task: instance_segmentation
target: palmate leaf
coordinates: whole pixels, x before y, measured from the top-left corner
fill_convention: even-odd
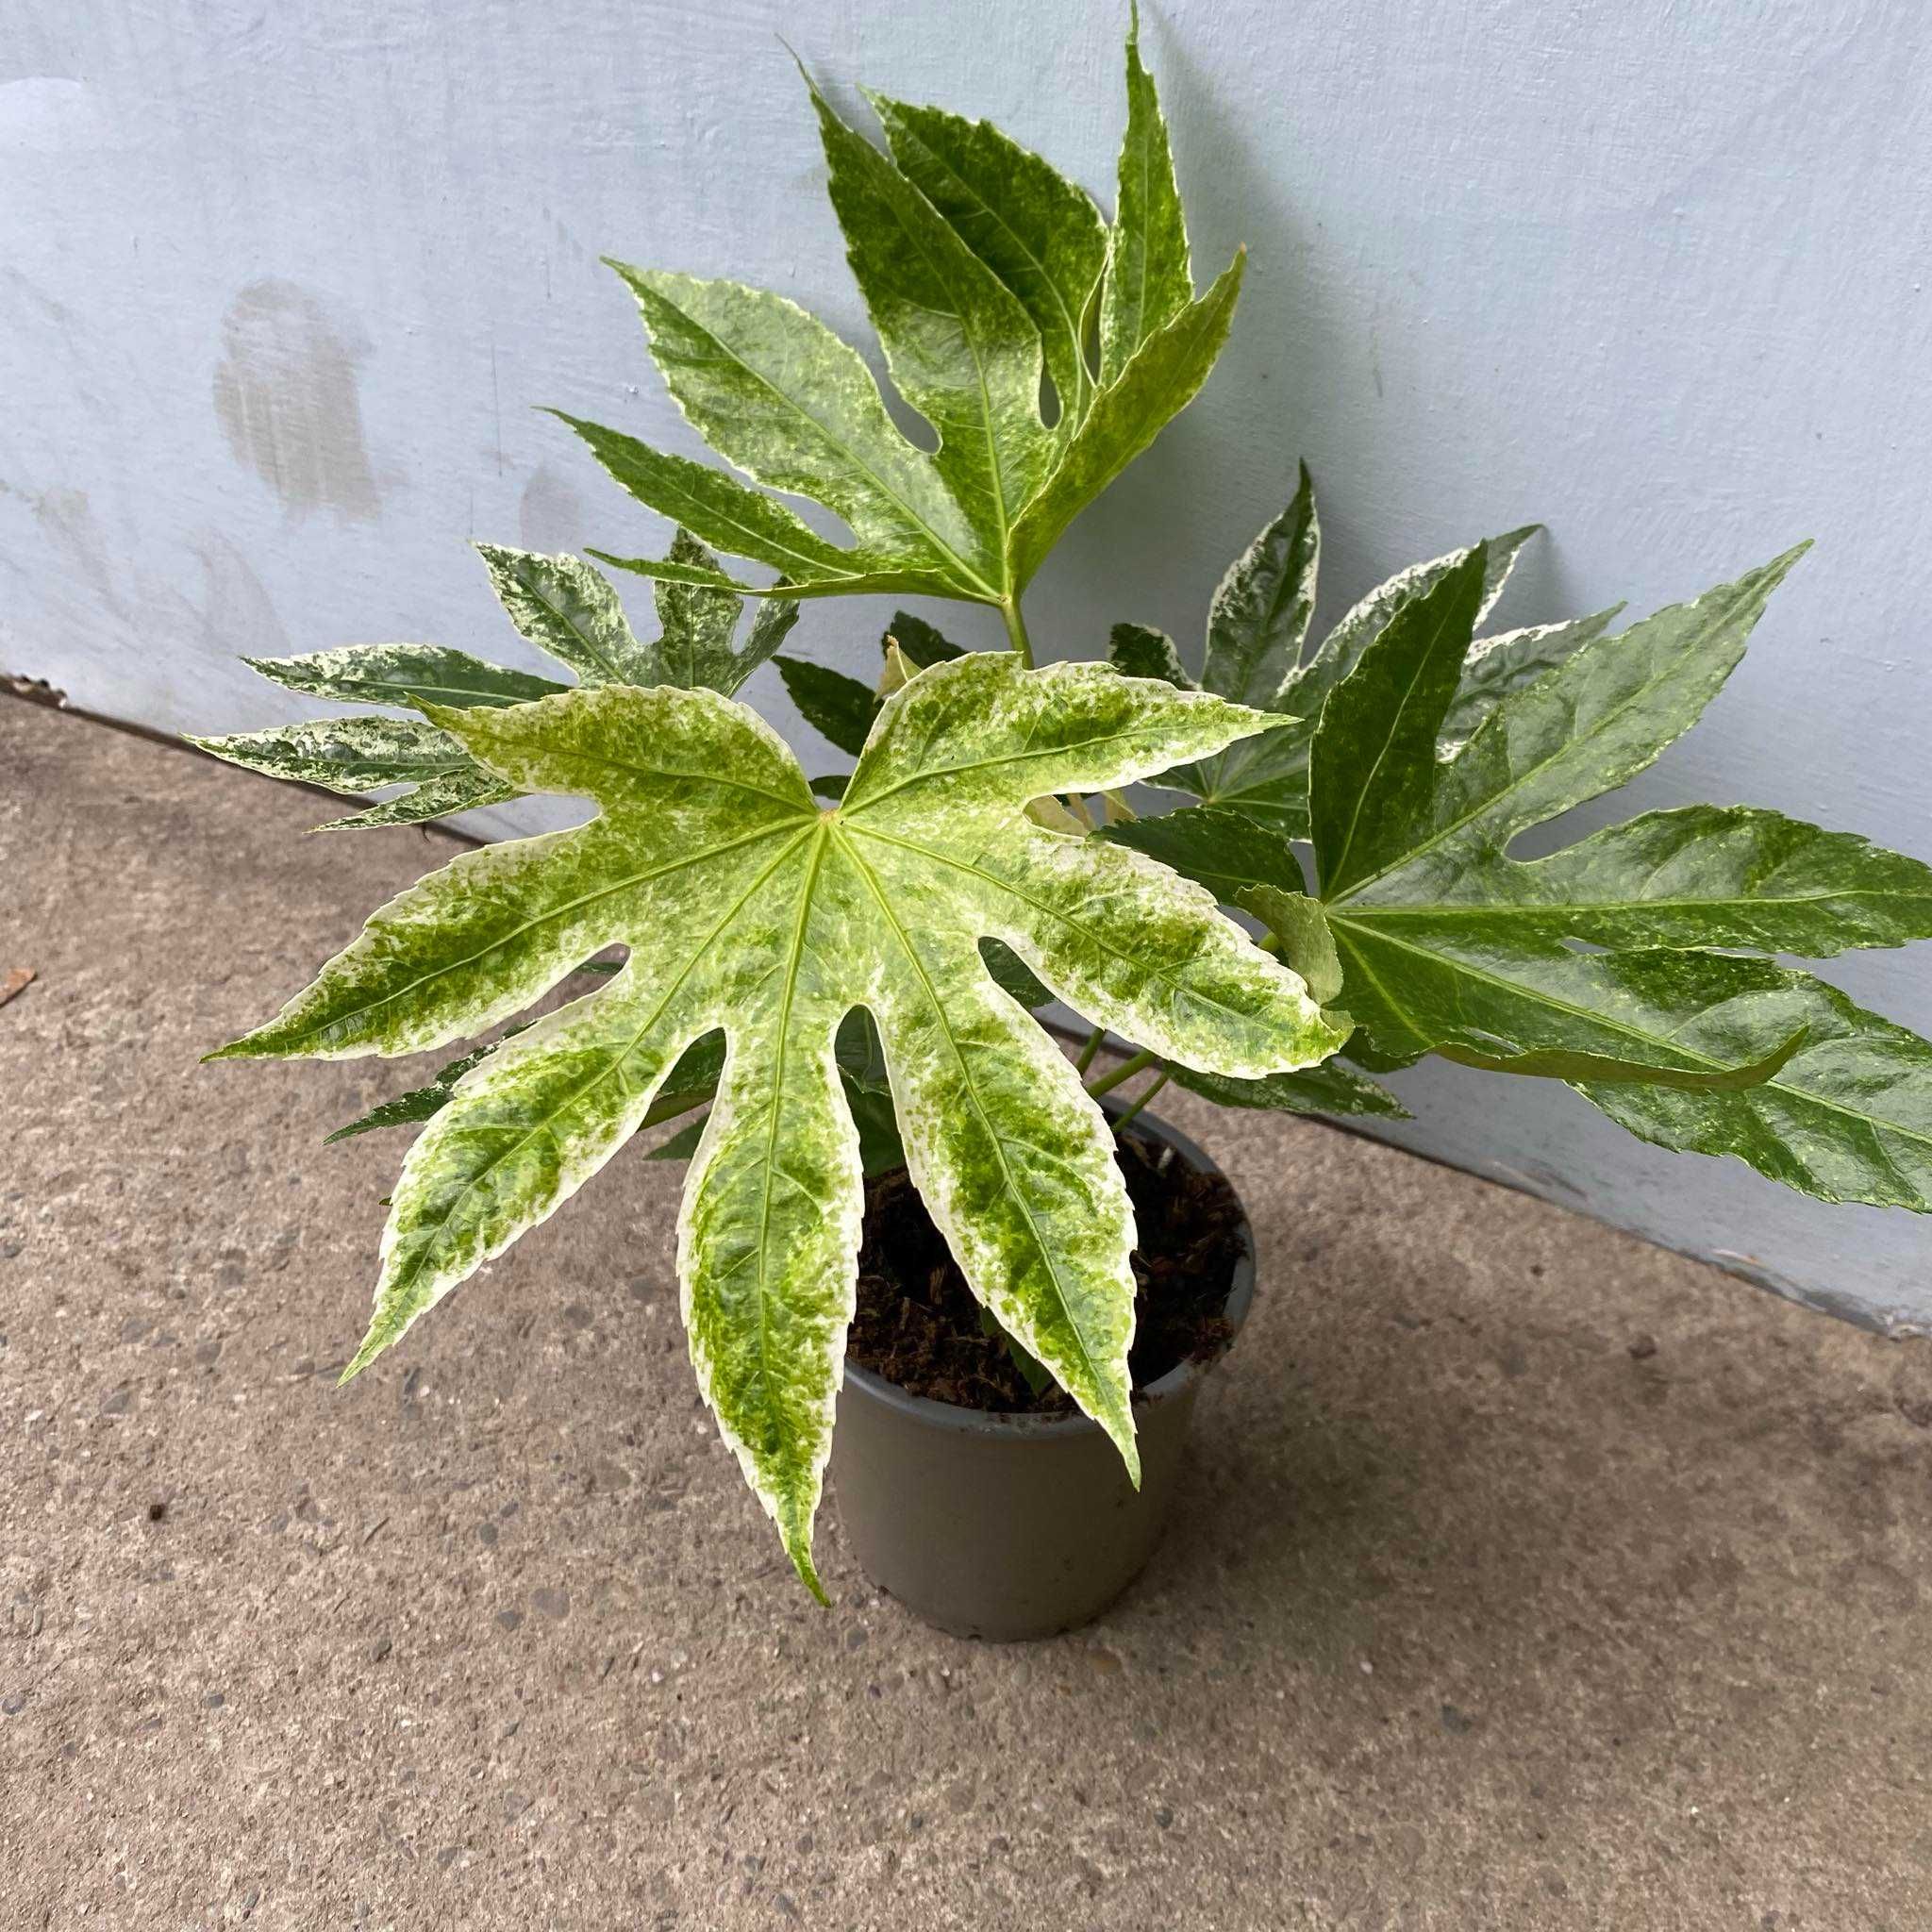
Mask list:
[[[1330,696],[1312,747],[1310,821],[1326,916],[1343,963],[1346,1006],[1362,1029],[1352,1050],[1397,1065],[1430,1050],[1486,1068],[1562,1076],[1619,1122],[1664,1146],[1739,1156],[1769,1176],[1818,1196],[1932,1208],[1932,1049],[1812,978],[1731,949],[1820,954],[1932,936],[1932,869],[1771,812],[1701,808],[1649,814],[1539,861],[1507,857],[1514,836],[1632,777],[1695,720],[1736,664],[1766,600],[1802,552],[1795,550],[1692,603],[1664,610],[1616,637],[1595,636],[1498,705],[1454,758],[1438,762],[1432,749],[1460,680],[1479,559],[1473,557],[1397,614]]]
[[[999,940],[1061,999],[1204,1074],[1256,1080],[1319,1062],[1345,1038],[1291,974],[1215,911],[1210,895],[1126,848],[1042,830],[1024,808],[1041,793],[1099,791],[1217,749],[1262,722],[1248,709],[1086,664],[1027,670],[1010,654],[973,654],[921,674],[886,703],[838,808],[821,810],[791,755],[755,715],[705,690],[597,688],[507,708],[432,709],[430,717],[507,785],[592,798],[599,816],[574,829],[468,853],[399,897],[275,1019],[222,1051],[231,1058],[414,1053],[475,1035],[527,1007],[593,952],[623,942],[628,959],[602,991],[554,1010],[473,1068],[412,1148],[394,1195],[374,1318],[352,1374],[398,1339],[425,1308],[581,1186],[638,1127],[684,1049],[722,1027],[724,1073],[687,1183],[678,1245],[683,1305],[700,1385],[805,1580],[852,1298],[861,1206],[859,1139],[844,1099],[835,1038],[856,1006],[875,1022],[908,1167],[976,1295],[1136,1463],[1125,1362],[1132,1320],[1132,1220],[1104,1118],[1058,1048],[988,973],[979,941]]]
[[[528,641],[571,670],[582,685],[665,683],[733,694],[756,668],[774,656],[798,616],[782,580],[758,605],[741,650],[734,642],[744,602],[738,592],[677,581],[660,582],[655,590],[661,635],[648,643],[636,638],[609,580],[582,559],[478,543],[492,588],[516,628]],[[408,719],[352,716],[189,741],[231,762],[271,775],[356,794],[400,784],[411,790],[317,829],[329,830],[419,823],[515,798],[520,792],[476,761],[458,740],[420,716]],[[269,680],[304,695],[425,711],[428,707],[496,708],[527,702],[569,689],[564,684],[437,644],[390,643],[342,647],[276,659],[243,659]],[[701,575],[716,575],[716,560],[682,528],[670,546],[669,562]]]
[[[868,95],[887,140],[883,150],[848,125],[811,82],[835,214],[894,387],[933,429],[937,447],[923,448],[895,425],[870,369],[852,347],[787,298],[742,285],[612,262],[638,302],[653,358],[687,421],[747,481],[652,449],[617,430],[565,416],[617,481],[648,508],[673,518],[716,550],[784,572],[792,598],[906,591],[1015,608],[1020,593],[1068,525],[1199,391],[1224,341],[1241,278],[1241,257],[1197,300],[1165,125],[1135,37],[1128,45],[1128,125],[1120,161],[1118,218],[1109,229],[1083,192],[991,125],[878,94]],[[676,556],[660,560],[592,551],[608,563],[691,585],[733,587],[734,579]],[[850,542],[826,540],[768,491],[803,495],[842,520]]]
[[[1238,744],[1217,758],[1170,772],[1154,782],[1242,812],[1292,839],[1307,835],[1308,759],[1317,724],[1329,695],[1405,605],[1425,592],[1474,553],[1461,550],[1406,570],[1373,590],[1346,613],[1311,654],[1306,647],[1317,591],[1321,533],[1312,483],[1303,464],[1295,496],[1228,570],[1211,602],[1200,688],[1281,714],[1281,727]],[[1465,736],[1497,702],[1603,630],[1614,613],[1496,637],[1474,650],[1441,730]],[[1540,526],[1530,525],[1488,540],[1474,622],[1480,624],[1493,608],[1524,547]],[[1126,669],[1119,652],[1147,653],[1154,633],[1137,635],[1137,626],[1116,627],[1113,660]],[[1192,688],[1174,653],[1173,674]]]

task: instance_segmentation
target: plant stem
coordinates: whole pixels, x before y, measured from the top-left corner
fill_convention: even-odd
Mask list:
[[[1087,1091],[1091,1097],[1097,1098],[1154,1063],[1158,1058],[1152,1050],[1142,1050],[1114,1069],[1087,1084]]]
[[[1116,1117],[1113,1124],[1114,1134],[1118,1138],[1147,1105],[1168,1082],[1171,1076],[1169,1069],[1162,1067],[1157,1075],[1141,1093],[1132,1100]]]
[[[1030,668],[1035,664],[1032,648],[1017,595],[1013,594],[1003,600],[999,605],[1012,648],[1021,658],[1024,664]]]
[[[1083,1075],[1087,1073],[1104,1041],[1106,1029],[1095,1025],[1083,1044],[1074,1064],[1075,1072]]]

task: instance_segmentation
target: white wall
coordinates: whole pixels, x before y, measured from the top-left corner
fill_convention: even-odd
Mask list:
[[[874,0],[675,5],[491,0],[12,0],[0,69],[0,669],[46,676],[85,706],[161,726],[218,730],[270,720],[291,702],[235,665],[234,656],[402,636],[513,653],[465,539],[629,548],[659,536],[534,403],[554,403],[696,453],[649,369],[631,305],[598,253],[770,284],[863,335],[821,184],[815,128],[779,32],[823,75],[988,114],[1104,192],[1119,128],[1122,5],[906,7]],[[1819,540],[1703,728],[1633,791],[1631,804],[1755,801],[1932,852],[1932,571],[1925,560],[1932,302],[1924,288],[1932,145],[1932,25],[1917,0],[1376,4],[1376,0],[1151,0],[1145,36],[1172,116],[1203,268],[1249,242],[1254,264],[1233,343],[1204,398],[1066,542],[1034,593],[1032,628],[1046,648],[1091,654],[1114,618],[1158,622],[1191,642],[1223,563],[1281,503],[1305,453],[1323,491],[1329,613],[1393,566],[1534,517],[1553,529],[1505,614],[1527,622],[1628,598],[1637,613],[1731,575],[1808,533]],[[1879,1318],[1932,1319],[1932,1228],[1907,1216],[1807,1205],[1732,1165],[1644,1150],[1563,1090],[1434,1070],[1406,1077],[1415,1144]],[[1854,958],[1834,976],[1882,1011],[1932,1031],[1926,955]],[[855,668],[870,658],[881,608],[809,606],[795,644]],[[796,727],[768,673],[750,695]],[[991,642],[977,612],[928,612]]]

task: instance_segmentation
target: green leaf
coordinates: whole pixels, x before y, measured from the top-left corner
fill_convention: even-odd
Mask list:
[[[908,660],[922,669],[966,655],[962,648],[947,641],[935,626],[909,613],[900,610],[895,612],[881,640],[882,652],[895,641]]]
[[[243,662],[278,686],[305,694],[348,702],[413,708],[425,702],[453,706],[501,705],[531,701],[565,688],[560,684],[527,673],[489,664],[458,650],[414,642],[349,646],[276,659],[243,658]]]
[[[1299,859],[1288,839],[1242,813],[1225,807],[1201,806],[1104,826],[1096,836],[1140,851],[1208,888],[1223,904],[1237,905],[1252,888],[1270,887],[1291,891],[1305,891],[1306,882]]]
[[[996,129],[933,108],[872,95],[891,153],[848,128],[807,77],[827,159],[829,191],[854,271],[898,392],[937,432],[931,452],[902,434],[858,353],[796,306],[773,292],[612,262],[638,299],[654,359],[686,418],[716,453],[765,490],[801,494],[844,520],[853,542],[835,544],[757,487],[651,448],[618,431],[565,415],[621,485],[708,545],[782,571],[791,599],[877,592],[928,595],[1001,605],[1008,612],[1074,517],[1136,458],[1201,387],[1227,334],[1244,257],[1196,302],[1165,126],[1136,42],[1128,47],[1129,125],[1122,157],[1120,223],[1107,231],[1085,194]],[[591,550],[591,556],[656,579],[697,589],[761,595],[759,588],[709,566]],[[1050,380],[1060,406],[1049,428],[1043,391]]]
[[[1407,1109],[1384,1088],[1339,1059],[1331,1059],[1307,1069],[1274,1074],[1258,1079],[1236,1079],[1173,1065],[1168,1069],[1174,1083],[1220,1105],[1253,1109],[1342,1117],[1410,1118]]]
[[[872,688],[841,673],[804,659],[780,655],[775,661],[788,693],[804,719],[838,748],[856,758],[862,749],[880,705]]]
[[[1090,196],[991,125],[869,93],[898,167],[973,252],[1020,302],[1038,332],[1061,412],[1058,427],[1068,433],[1083,420],[1094,387],[1084,341],[1084,322],[1097,291],[1108,252],[1107,229]]]
[[[1842,992],[1814,978],[1750,959],[1725,963],[1750,980],[1750,990],[1696,1024],[1685,1042],[1708,1052],[1736,1054],[1801,1035],[1803,1045],[1771,1079],[1742,1091],[1690,1092],[1652,1087],[1581,1085],[1580,1091],[1612,1119],[1646,1141],[1670,1149],[1736,1157],[1769,1177],[1824,1201],[1870,1203],[1932,1212],[1932,1044],[1855,1005]]]
[[[506,784],[594,799],[600,813],[588,825],[465,854],[398,898],[275,1020],[223,1051],[228,1057],[417,1052],[475,1034],[540,998],[574,965],[617,942],[629,958],[601,991],[553,1010],[473,1070],[411,1149],[396,1191],[373,1323],[351,1374],[390,1345],[432,1304],[586,1182],[641,1122],[685,1046],[719,1027],[729,1041],[724,1074],[687,1184],[679,1246],[683,1304],[701,1387],[805,1579],[853,1290],[861,1204],[859,1149],[834,1046],[846,1012],[860,1004],[878,1024],[910,1170],[975,1293],[1136,1463],[1125,1357],[1132,1323],[1132,1218],[1105,1121],[1057,1046],[989,976],[978,941],[995,936],[1080,1012],[1191,1066],[1248,1079],[1315,1063],[1345,1038],[1285,971],[1215,911],[1206,893],[1128,849],[1039,828],[1024,807],[1045,792],[1097,791],[1214,749],[1261,722],[1243,708],[1080,664],[1026,670],[1011,654],[980,653],[923,673],[884,706],[841,807],[822,812],[791,756],[753,714],[709,691],[612,687],[566,692],[528,706],[433,715]]]
[[[190,736],[188,741],[226,760],[265,774],[352,794],[474,768],[474,761],[457,739],[421,719],[355,716],[303,721],[258,731],[207,738]]]
[[[660,675],[649,681],[671,683],[689,689],[703,686],[729,694],[743,679],[736,662],[735,637],[744,600],[733,591],[660,579],[653,589],[661,632],[657,647]],[[682,527],[675,535],[668,558],[702,569],[717,569],[717,559]]]
[[[933,466],[984,543],[983,555],[1001,591],[1010,525],[1036,491],[1053,456],[1053,440],[1040,416],[1042,341],[1024,307],[885,155],[846,125],[814,87],[832,202],[847,243],[848,257],[898,391],[939,434]]]
[[[1193,299],[1193,288],[1184,214],[1175,178],[1168,135],[1153,78],[1140,58],[1138,7],[1134,8],[1126,51],[1128,121],[1117,169],[1118,201],[1101,297],[1099,324],[1102,384],[1112,384],[1147,341],[1161,332]]]
[[[1084,423],[1064,443],[1056,468],[1015,523],[1010,539],[1010,579],[1016,591],[1027,583],[1073,520],[1141,454],[1204,384],[1226,338],[1246,262],[1243,250],[1200,300],[1186,307],[1143,341],[1131,361],[1095,398]]]
[[[426,1085],[406,1091],[377,1105],[325,1137],[325,1145],[368,1132],[426,1121],[449,1104],[457,1080],[495,1051],[497,1042],[487,1043],[444,1065]],[[525,1030],[519,1027],[508,1029],[508,1034]]]
[[[1766,600],[1802,552],[1794,550],[1691,603],[1664,610],[1617,637],[1592,637],[1500,700],[1454,758],[1439,762],[1434,746],[1457,687],[1443,672],[1450,646],[1417,634],[1418,615],[1451,591],[1449,578],[1399,613],[1331,694],[1315,744],[1311,810],[1327,908],[1363,1055],[1398,1065],[1429,1050],[1482,1069],[1564,1078],[1614,1118],[1662,1145],[1740,1157],[1769,1176],[1824,1198],[1932,1207],[1932,1048],[1809,977],[1719,947],[1834,952],[1852,945],[1898,943],[1932,931],[1932,869],[1772,812],[1703,807],[1648,814],[1540,860],[1514,861],[1506,850],[1515,835],[1625,781],[1692,724],[1736,664]],[[1363,768],[1406,765],[1425,784],[1364,781]]]
[[[1717,947],[1824,958],[1853,948],[1895,946],[1932,936],[1932,868],[1848,834],[1826,831],[1767,809],[1700,805],[1646,814],[1602,830],[1543,859],[1515,862],[1486,848],[1458,872],[1445,873],[1421,914],[1439,930],[1459,920],[1488,930],[1578,941],[1607,947]],[[1376,896],[1373,917],[1399,922],[1403,911]]]
[[[1264,709],[1281,709],[1285,687],[1298,666],[1313,613],[1320,550],[1320,533],[1310,475],[1303,463],[1296,494],[1282,514],[1261,531],[1223,579],[1209,607],[1202,686],[1222,696]]]
[[[318,832],[360,829],[424,823],[460,812],[509,801],[519,795],[516,791],[494,780],[491,774],[479,768],[454,771],[429,777],[399,796],[312,828]]]
[[[552,409],[584,440],[609,475],[636,499],[719,550],[766,564],[796,579],[797,595],[844,593],[848,584],[866,584],[867,563],[821,537],[787,507],[723,472],[682,458],[656,451],[628,435]],[[727,580],[721,573],[695,573],[669,562],[605,557],[604,560],[639,572],[689,581]]]
[[[1311,998],[1325,1008],[1340,997],[1344,981],[1337,951],[1321,902],[1298,891],[1289,891],[1274,886],[1261,885],[1249,888],[1240,895],[1239,905],[1262,922],[1277,943],[1281,958],[1306,983]]]
[[[459,1079],[495,1052],[504,1041],[527,1030],[527,1024],[507,1027],[502,1040],[480,1046],[441,1067],[428,1084],[390,1098],[325,1138],[325,1145],[384,1127],[423,1123],[450,1104]],[[713,1034],[697,1042],[685,1053],[666,1084],[666,1094],[651,1108],[659,1120],[672,1118],[710,1097],[724,1066],[723,1035]],[[591,962],[584,971],[602,971],[602,962]],[[657,1124],[647,1115],[643,1127]],[[608,970],[612,973],[623,970],[614,965]]]
[[[1565,662],[1575,651],[1604,634],[1624,607],[1621,604],[1588,617],[1498,634],[1476,641],[1465,664],[1461,682],[1449,708],[1438,748],[1439,756],[1452,757],[1502,699]]]
[[[612,264],[638,300],[657,364],[685,414],[717,452],[768,488],[803,493],[842,517],[858,541],[842,563],[853,578],[887,578],[943,594],[997,598],[1000,565],[930,458],[907,440],[890,420],[874,378],[857,353],[800,308],[779,296],[732,283]],[[810,578],[800,572],[797,588],[802,593]]]
[[[1407,602],[1429,591],[1474,553],[1464,549],[1398,573],[1355,605],[1280,690],[1273,708],[1286,714],[1282,730],[1232,750],[1212,764],[1165,774],[1158,782],[1191,791],[1208,802],[1226,804],[1270,824],[1289,838],[1307,837],[1308,757],[1326,698]],[[1480,626],[1500,597],[1522,549],[1541,526],[1529,525],[1489,540],[1483,545],[1483,585],[1474,623]]]
[[[413,787],[406,794],[316,828],[331,830],[415,823],[514,797],[516,792],[475,763],[454,738],[420,718],[354,716],[293,723],[258,731],[214,737],[187,736],[187,741],[228,761],[267,775],[349,794],[366,793],[392,784]]]
[[[1480,545],[1429,590],[1405,603],[1327,700],[1310,752],[1310,831],[1324,897],[1332,899],[1399,862],[1413,848],[1435,800],[1435,744],[1457,685],[1479,608],[1485,558]]]
[[[994,937],[980,941],[980,952],[987,970],[1000,989],[1027,1009],[1036,1009],[1052,1002],[1054,994],[1008,945]]]
[[[1135,624],[1122,623],[1111,627],[1108,642],[1108,661],[1125,676],[1157,678],[1183,691],[1199,688],[1183,668],[1174,641],[1162,631]]]
[[[480,541],[476,546],[490,575],[492,588],[515,627],[528,641],[568,666],[584,684],[653,684],[665,680],[659,654],[636,640],[618,598],[608,581],[591,565],[572,556],[546,556]]]

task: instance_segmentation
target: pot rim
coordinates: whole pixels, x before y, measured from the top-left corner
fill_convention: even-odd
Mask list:
[[[1010,1435],[1037,1439],[1058,1439],[1103,1434],[1099,1424],[1080,1411],[1048,1415],[995,1412],[916,1395],[849,1359],[843,1365],[843,1382],[860,1387],[866,1396],[925,1426],[957,1433]],[[1237,1338],[1251,1308],[1256,1274],[1256,1253],[1252,1226],[1237,1193],[1239,1247],[1224,1313],[1230,1331],[1222,1345],[1207,1357],[1186,1359],[1130,1398],[1135,1408],[1170,1401],[1191,1390],[1222,1360]],[[1217,1164],[1193,1140],[1164,1121],[1143,1112],[1135,1123],[1151,1137],[1164,1143],[1197,1171],[1226,1177]]]

